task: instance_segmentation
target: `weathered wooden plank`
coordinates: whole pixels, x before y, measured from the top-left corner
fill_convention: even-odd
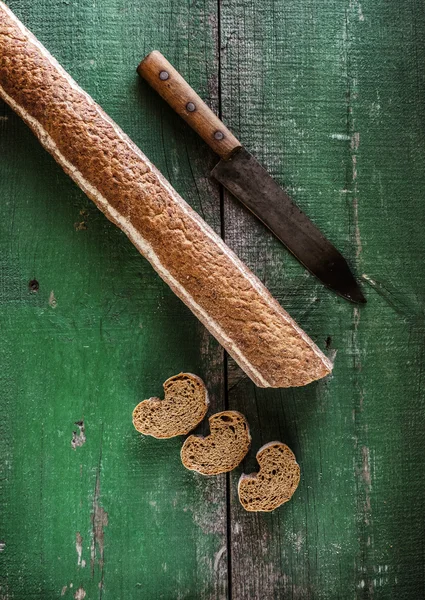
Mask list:
[[[0,136],[1,246],[2,412],[7,415],[3,442],[6,461],[3,500],[4,578],[0,595],[6,598],[159,598],[225,598],[227,585],[225,478],[206,480],[183,469],[179,455],[182,439],[159,441],[140,437],[131,426],[131,411],[140,399],[161,393],[163,380],[183,369],[197,373],[209,383],[213,412],[223,406],[222,350],[165,286],[125,237],[113,227],[68,179],[13,113],[1,104]],[[145,3],[117,0],[98,2],[69,2],[12,0],[8,3],[76,79],[133,138],[176,187],[213,227],[220,229],[219,191],[206,179],[212,155],[136,75],[136,65],[148,50],[160,47],[212,104],[217,106],[216,2],[208,0],[191,5],[161,0]]]
[[[300,487],[291,503],[271,515],[248,515],[239,506],[235,488],[241,469],[230,476],[232,598],[418,598],[424,596],[422,525],[424,510],[423,442],[424,419],[422,366],[424,353],[423,263],[424,115],[424,7],[413,0],[400,4],[375,1],[337,3],[230,0],[221,4],[221,102],[225,121],[341,249],[366,281],[369,304],[360,311],[337,298],[309,277],[269,233],[229,197],[225,197],[223,221],[226,238],[312,336],[337,359],[333,378],[299,390],[257,390],[232,363],[228,366],[229,406],[244,411],[252,426],[253,448],[243,467],[248,472],[255,469],[254,451],[271,439],[282,439],[296,451],[303,472]],[[227,594],[225,479],[206,479],[181,469],[178,442],[142,439],[130,428],[131,409],[140,398],[160,392],[162,380],[183,368],[206,378],[213,393],[212,412],[223,404],[222,352],[120,233],[112,227],[62,173],[15,116],[0,105],[1,196],[0,283],[2,425],[0,441],[3,457],[1,558],[5,566],[1,592],[4,597],[55,597],[224,598]],[[203,143],[133,74],[141,56],[158,46],[214,109],[218,107],[217,5],[211,1],[190,4],[157,0],[145,5],[126,0],[99,3],[10,0],[10,5],[82,84],[140,145],[177,188],[218,231],[220,227],[217,188],[205,177],[214,159]]]
[[[424,402],[422,374],[424,327],[423,311],[424,201],[423,65],[425,48],[422,34],[425,18],[423,6],[413,1],[400,4],[351,0],[344,3],[274,1],[259,3],[234,0],[221,6],[221,69],[223,117],[226,123],[280,181],[285,182],[297,201],[346,255],[355,269],[366,276],[369,304],[361,311],[321,288],[256,221],[228,196],[225,200],[225,240],[244,258],[319,344],[337,355],[333,378],[305,388],[285,391],[256,390],[232,364],[229,376],[229,405],[244,411],[253,428],[253,448],[243,467],[246,473],[255,469],[254,452],[264,443],[278,438],[293,447],[302,468],[301,486],[291,502],[272,515],[249,515],[240,508],[235,491],[241,468],[231,475],[231,534],[232,598],[422,598],[425,581],[422,545],[424,502],[423,450]]]

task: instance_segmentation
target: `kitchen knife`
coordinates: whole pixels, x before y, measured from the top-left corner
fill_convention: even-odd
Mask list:
[[[304,213],[298,207],[251,154],[247,151],[160,52],[154,51],[145,57],[138,67],[138,72],[168,103],[207,143],[222,159],[210,173],[259,218],[303,265],[325,285],[352,302],[362,303],[366,301],[345,259]]]

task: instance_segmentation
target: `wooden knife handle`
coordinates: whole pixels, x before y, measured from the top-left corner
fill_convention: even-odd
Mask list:
[[[153,51],[142,60],[137,71],[162,97],[207,143],[221,158],[227,159],[235,149],[242,145],[190,86],[178,72],[159,51]]]

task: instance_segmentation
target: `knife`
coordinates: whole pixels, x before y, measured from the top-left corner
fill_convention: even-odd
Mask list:
[[[358,303],[366,303],[362,292],[342,255],[298,207],[252,155],[248,152],[215,114],[208,107],[178,72],[159,51],[151,51],[139,65],[137,71],[188,124],[197,132],[221,159],[210,174],[225,187],[265,224],[298,260],[326,286],[348,300]]]

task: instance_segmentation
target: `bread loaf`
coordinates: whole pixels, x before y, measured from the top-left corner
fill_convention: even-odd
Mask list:
[[[169,438],[189,433],[201,422],[207,412],[209,403],[206,387],[200,378],[190,373],[181,373],[168,379],[163,385],[165,396],[163,401],[155,397],[140,402],[133,411],[133,424],[140,433],[158,438]]]
[[[260,468],[259,472],[248,475],[244,474],[240,478],[238,486],[238,493],[241,504],[248,511],[261,511],[268,512],[272,511],[290,499],[298,486],[300,478],[300,469],[293,453],[288,446],[280,442],[271,442],[261,447],[256,456]]]
[[[176,192],[139,149],[81,88],[0,0],[0,95],[27,123],[45,148],[107,217],[121,229],[182,301],[186,304],[258,386],[275,387],[301,386],[326,375],[332,370],[332,364],[273,298],[260,282],[201,218]]]
[[[185,440],[181,452],[181,459],[186,468],[197,471],[204,475],[215,475],[233,470],[243,460],[249,449],[251,439],[249,431],[249,427],[244,415],[236,411],[225,411],[214,414],[209,419],[210,433],[207,437],[192,435]]]

